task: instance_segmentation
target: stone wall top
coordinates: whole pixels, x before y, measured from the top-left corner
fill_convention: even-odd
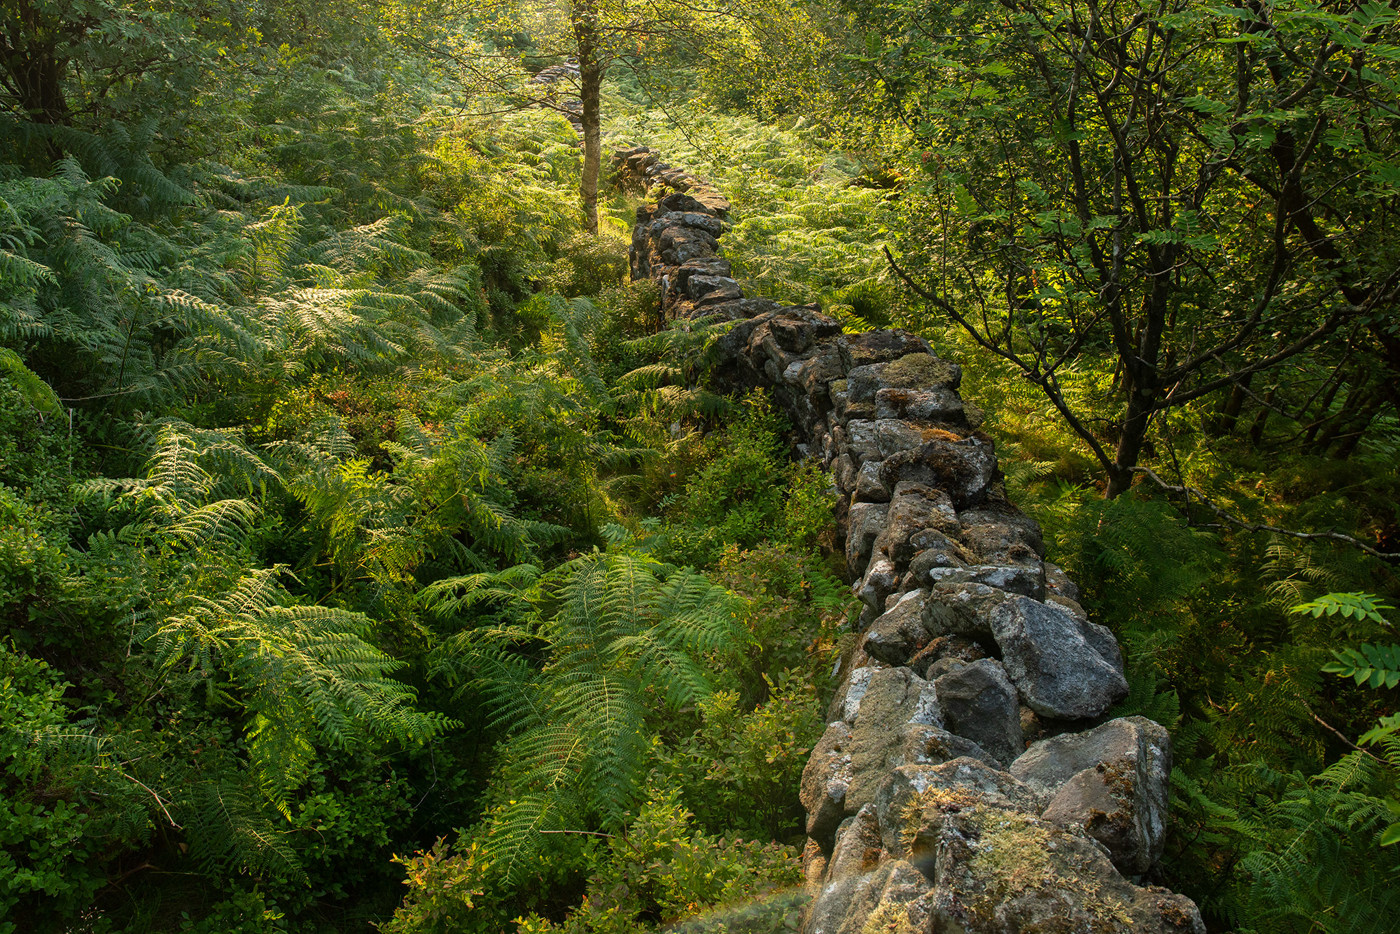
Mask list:
[[[731,206],[711,185],[640,146],[615,152],[613,163],[622,180],[656,196],[637,212],[630,253],[632,276],[656,281],[672,318],[717,317],[733,322],[721,340],[720,389],[765,387],[791,417],[804,455],[821,459],[841,496],[837,514],[852,588],[861,601],[857,643],[840,664],[840,686],[827,711],[828,726],[805,768],[800,795],[807,812],[806,874],[812,900],[804,922],[808,934],[860,934],[865,931],[958,932],[1062,931],[1205,932],[1193,902],[1161,888],[1134,884],[1161,856],[1167,830],[1170,741],[1165,728],[1141,716],[1100,721],[1128,692],[1117,638],[1084,612],[1074,582],[1045,558],[1041,530],[1007,498],[992,441],[959,394],[960,370],[917,335],[897,328],[850,335],[819,310],[745,296],[719,246]]]

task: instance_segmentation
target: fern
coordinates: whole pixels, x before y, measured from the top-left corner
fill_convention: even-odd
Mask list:
[[[650,695],[673,707],[699,700],[711,691],[703,656],[735,644],[741,638],[734,619],[734,598],[700,575],[633,554],[611,553],[580,557],[541,577],[525,591],[518,586],[534,574],[516,570],[491,580],[476,577],[464,583],[468,593],[513,601],[515,621],[462,630],[434,652],[435,672],[460,688],[469,685],[489,701],[493,724],[511,731],[501,756],[513,801],[491,816],[488,840],[510,879],[517,880],[540,845],[540,831],[581,823],[608,829],[622,827],[636,804],[650,756],[645,723]],[[450,612],[471,603],[437,598],[437,607]]]
[[[227,593],[217,597],[193,597],[183,613],[164,618],[144,640],[154,648],[157,663],[166,670],[181,668],[204,679],[210,690],[225,693],[248,714],[246,733],[253,774],[267,799],[289,818],[288,794],[303,782],[315,762],[315,742],[341,747],[368,739],[421,745],[449,725],[443,716],[417,711],[412,690],[387,677],[399,664],[365,640],[370,621],[359,613],[293,604],[279,582],[286,570],[278,567],[249,572]],[[228,677],[232,688],[221,688],[215,678]]]

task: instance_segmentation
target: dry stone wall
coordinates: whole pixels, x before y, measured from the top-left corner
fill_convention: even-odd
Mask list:
[[[823,460],[841,497],[838,513],[850,581],[861,602],[858,642],[839,666],[840,685],[803,776],[801,798],[807,812],[808,934],[872,934],[876,932],[1205,932],[1194,903],[1168,890],[1134,883],[1160,858],[1167,830],[1170,741],[1165,728],[1141,716],[1100,721],[1127,692],[1121,649],[1112,633],[1086,616],[1073,581],[1045,559],[1041,530],[1007,499],[991,438],[979,430],[978,412],[958,394],[960,369],[914,333],[896,329],[849,334],[817,309],[744,296],[718,246],[731,205],[702,179],[665,163],[643,146],[614,153],[619,180],[656,196],[638,211],[631,247],[632,276],[656,280],[671,318],[717,317],[733,322],[721,340],[720,389],[766,388],[785,409],[800,435],[799,453]]]

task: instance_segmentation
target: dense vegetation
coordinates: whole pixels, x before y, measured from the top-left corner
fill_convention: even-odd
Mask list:
[[[648,143],[711,177],[736,204],[724,247],[753,293],[821,305],[852,329],[905,325],[963,364],[1018,497],[1128,652],[1133,692],[1120,713],[1145,712],[1174,730],[1176,828],[1156,880],[1193,896],[1219,931],[1385,931],[1400,906],[1400,740],[1395,555],[1400,549],[1400,217],[1400,58],[1394,9],[1380,4],[1156,4],[999,0],[963,5],[756,1],[718,10],[589,0],[562,8],[366,2],[221,4],[206,0],[2,0],[0,16],[0,931],[649,931],[712,911],[772,930],[795,903],[802,812],[795,795],[850,610],[831,556],[831,504],[820,471],[791,461],[783,418],[764,397],[722,398],[703,391],[709,333],[666,330],[652,285],[626,282],[626,237],[636,197],[593,182],[564,90],[525,79],[573,53],[599,72],[579,106],[609,140]]]

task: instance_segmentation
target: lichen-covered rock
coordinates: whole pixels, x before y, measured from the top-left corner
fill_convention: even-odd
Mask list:
[[[909,332],[898,329],[868,331],[860,334],[843,335],[840,340],[843,361],[848,371],[860,366],[895,361],[912,354],[931,356],[931,348],[925,340]]]
[[[856,596],[864,604],[866,609],[862,616],[862,625],[867,624],[884,611],[886,598],[895,592],[899,581],[899,574],[894,562],[879,550],[877,545],[876,552],[863,578],[855,588]]]
[[[1003,806],[982,796],[940,790],[917,801],[906,814],[902,835],[911,838],[909,860],[931,880],[931,930],[984,934],[1066,934],[1080,931],[1095,934],[1204,934],[1205,927],[1192,901],[1163,889],[1133,885],[1117,872],[1099,846],[1074,828],[1065,828],[1037,817],[1027,809]]]
[[[1062,735],[1038,742],[1016,760],[1008,770],[1015,776],[1040,791],[1054,795],[1042,816],[1059,823],[1079,825],[1108,848],[1116,866],[1125,873],[1144,873],[1162,855],[1169,811],[1170,736],[1161,725],[1141,717],[1119,718],[1084,733]]]
[[[1097,717],[1127,695],[1128,686],[1121,669],[1099,652],[1089,640],[1098,636],[1088,631],[1086,625],[1063,608],[1015,595],[993,608],[990,613],[991,630],[1003,657],[1003,663],[1026,705],[1043,716],[1069,720]]]
[[[872,871],[859,875],[846,876],[826,885],[809,908],[807,930],[813,934],[875,934],[888,931],[902,934],[925,930],[927,912],[910,917],[910,907],[927,892],[927,882],[915,867],[901,861],[885,861]]]
[[[1018,594],[1039,600],[1045,597],[1044,577],[1039,562],[1013,565],[977,565],[957,567],[930,568],[923,577],[929,584],[938,587],[961,583],[980,584],[1009,593]]]
[[[955,391],[945,386],[934,386],[925,388],[911,389],[885,387],[878,389],[873,396],[876,419],[898,419],[928,422],[960,423],[963,418],[963,402]]]
[[[928,671],[939,661],[947,659],[971,662],[987,657],[987,651],[976,640],[964,635],[939,635],[931,640],[928,644],[909,660],[908,665],[916,674],[929,679]]]
[[[911,591],[904,594],[894,606],[875,620],[866,631],[862,644],[863,649],[871,656],[892,665],[905,665],[909,659],[929,642],[930,635],[922,620],[923,604],[927,593],[920,591]]]
[[[808,816],[806,831],[808,836],[820,843],[829,842],[846,813],[845,801],[851,777],[851,727],[845,721],[837,721],[830,724],[814,748],[804,769],[799,796]]]
[[[873,803],[867,803],[860,808],[856,814],[846,819],[837,830],[830,858],[826,867],[825,880],[831,882],[849,876],[867,872],[875,868],[882,856],[882,843],[879,830],[879,823]]]
[[[848,572],[854,577],[861,577],[867,568],[876,541],[884,531],[889,508],[888,504],[878,503],[857,503],[849,509],[845,552]]]
[[[939,532],[946,538],[946,532],[959,529],[957,515],[951,500],[944,491],[921,483],[905,483],[890,487],[893,491],[882,529],[874,543],[875,552],[886,554],[897,566],[905,567],[927,541],[919,535],[928,531]]]
[[[945,491],[958,511],[974,507],[985,499],[988,488],[1000,475],[991,444],[976,438],[961,440],[936,438],[912,449],[900,451],[887,456],[881,470],[881,481],[892,488],[902,481],[921,482]]]
[[[918,838],[927,831],[925,809],[932,803],[944,805],[956,803],[969,807],[976,806],[1037,813],[1043,800],[1032,788],[991,764],[969,757],[960,757],[938,765],[909,764],[894,768],[877,791],[874,800],[884,847],[893,857],[910,859],[919,864],[927,845]]]
[[[1038,525],[1028,517],[1015,513],[996,512],[985,510],[969,510],[959,513],[962,526],[961,541],[977,558],[976,564],[1013,564],[1025,562],[1039,562],[1044,554],[1043,538]]]
[[[857,473],[854,484],[857,499],[865,502],[886,503],[891,499],[891,491],[880,482],[878,470],[882,462],[878,461],[867,461],[862,464]]]
[[[953,582],[949,583],[934,583],[924,609],[925,623],[932,636],[961,635],[992,645],[993,641],[991,621],[993,612],[1012,597],[1004,591],[976,582]]]
[[[1000,663],[992,659],[982,659],[971,663],[961,662],[951,670],[937,677],[934,681],[946,728],[959,735],[973,740],[1003,763],[1008,763],[1020,756],[1025,748],[1020,723],[1017,692]]]
[[[874,672],[859,702],[858,709],[847,745],[851,757],[850,778],[845,799],[845,811],[852,813],[871,800],[890,769],[903,763],[906,740],[910,731],[928,727],[943,728],[943,723],[934,685],[915,675],[907,668],[887,668]]]

